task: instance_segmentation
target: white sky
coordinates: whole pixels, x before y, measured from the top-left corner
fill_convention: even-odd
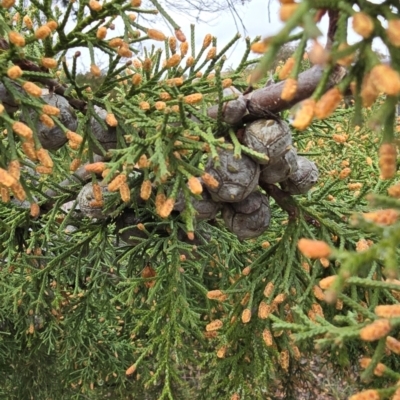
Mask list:
[[[245,34],[239,21],[237,28],[232,15],[229,11],[221,12],[218,16],[203,14],[202,19],[211,21],[207,24],[201,23],[196,23],[196,28],[197,46],[201,46],[202,40],[206,33],[210,33],[218,38],[218,48],[222,48],[235,34],[239,30],[243,37],[238,45],[227,54],[228,60],[225,65],[230,65],[235,66],[239,63],[245,47],[244,42],[244,36],[249,36],[251,39],[258,35],[263,37],[275,35],[281,30],[284,25],[280,20],[279,15],[280,4],[278,0],[253,0],[243,5],[238,5],[237,10],[240,15],[246,30]],[[175,14],[174,17],[177,23],[181,25],[187,36],[189,36],[190,28],[190,23],[197,22],[190,19],[186,16]],[[348,40],[349,44],[353,44],[363,39],[351,29],[351,23],[349,23]],[[319,26],[324,36],[326,37],[328,26],[328,16],[325,14]],[[386,54],[388,53],[383,45],[378,39],[374,43],[374,48],[378,49]],[[325,43],[325,37],[321,37],[321,43]]]
[[[280,5],[278,0],[271,1],[268,8],[269,0],[253,0],[248,3],[237,6],[237,10],[240,15],[247,32],[244,32],[239,20],[236,27],[233,16],[228,10],[217,14],[211,14],[203,13],[201,17],[205,22],[199,22],[187,15],[177,14],[170,14],[179,25],[189,41],[190,39],[190,24],[194,23],[196,27],[196,42],[197,49],[200,49],[204,36],[209,33],[218,38],[217,50],[225,46],[238,30],[242,34],[242,38],[238,42],[227,54],[228,59],[225,64],[226,67],[232,66],[233,67],[237,66],[240,61],[245,47],[244,40],[244,36],[249,36],[251,39],[258,35],[263,37],[273,35],[279,32],[283,25],[279,18],[279,9]],[[168,36],[173,35],[173,30],[158,17],[156,22],[150,27],[161,30]],[[353,32],[349,27],[348,43],[352,44],[363,39]],[[123,34],[123,25],[117,24],[116,29],[108,34],[107,39]],[[81,68],[87,71],[90,67],[89,62],[83,50],[81,60]],[[324,16],[320,24],[321,31],[325,36],[328,26],[328,17]],[[374,48],[387,55],[387,49],[378,41],[374,41]],[[149,26],[148,22],[142,21],[139,17],[138,22],[145,26]],[[99,56],[99,62],[107,60]],[[268,18],[268,11],[270,14],[270,22]],[[324,38],[321,38],[321,42],[324,43]],[[153,44],[159,45],[158,41]]]

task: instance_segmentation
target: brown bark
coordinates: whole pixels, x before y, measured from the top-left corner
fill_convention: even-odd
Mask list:
[[[330,50],[333,44],[335,36],[337,30],[337,26],[339,17],[339,11],[337,10],[328,10],[329,20],[329,24],[327,37],[326,50]]]
[[[268,118],[275,119],[277,114],[282,111],[289,109],[297,103],[310,97],[318,85],[323,75],[324,67],[317,65],[299,74],[297,91],[294,97],[291,101],[282,100],[281,95],[285,81],[269,85],[259,89],[251,91],[235,100],[230,101],[224,105],[223,112],[223,121],[229,124],[238,124],[243,120],[247,122],[262,118]],[[325,91],[331,88],[340,82],[346,74],[346,70],[343,66],[336,65],[331,73],[326,86]],[[218,107],[214,105],[208,108],[207,113],[209,117],[216,119]],[[246,107],[244,107],[244,101],[245,99]]]
[[[292,197],[289,193],[285,192],[279,188],[274,184],[267,184],[263,182],[259,182],[259,186],[267,192],[268,196],[272,197],[281,209],[288,213],[290,219],[294,219],[298,217],[299,212],[297,207]]]
[[[291,101],[282,100],[281,95],[285,82],[284,81],[265,87],[256,90],[244,96],[247,100],[247,107],[249,114],[245,119],[255,119],[265,117],[265,112],[276,114],[282,111],[290,108],[297,103],[310,97],[318,85],[323,75],[323,67],[317,65],[298,75],[298,86],[296,94]],[[326,86],[325,90],[328,90],[342,80],[346,72],[345,68],[337,65],[331,75]]]
[[[264,190],[265,190],[268,196],[272,197],[281,209],[288,213],[289,220],[294,220],[299,218],[300,213],[298,208],[292,196],[288,193],[282,190],[274,184],[267,184],[259,181],[259,186]],[[307,224],[320,228],[320,223],[308,214],[303,215],[303,216]]]

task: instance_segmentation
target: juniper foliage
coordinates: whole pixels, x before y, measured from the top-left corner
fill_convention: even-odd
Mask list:
[[[35,0],[27,9],[22,2],[2,1],[0,9],[0,78],[1,82],[0,135],[1,196],[0,209],[0,396],[10,399],[198,398],[263,398],[273,394],[276,380],[283,380],[301,367],[300,360],[322,350],[342,370],[363,356],[372,358],[360,376],[383,397],[392,395],[397,390],[399,341],[387,339],[389,332],[395,339],[400,321],[396,306],[383,315],[376,305],[399,305],[400,284],[397,280],[399,255],[399,191],[397,182],[395,105],[400,92],[398,48],[398,7],[394,2],[318,1],[282,5],[281,17],[287,22],[280,34],[261,42],[268,49],[260,60],[248,60],[260,39],[246,39],[247,48],[239,66],[228,74],[224,71],[225,52],[241,38],[237,34],[221,49],[216,37],[207,36],[199,48],[192,25],[189,39],[156,0],[152,9],[143,9],[139,1],[71,1],[64,10],[52,8],[50,2]],[[298,153],[315,161],[321,174],[317,185],[304,196],[288,196],[276,186],[264,185],[260,190],[270,194],[271,220],[268,230],[256,238],[240,242],[219,217],[197,220],[191,179],[203,176],[208,157],[218,160],[220,150],[233,150],[236,156],[266,157],[243,145],[240,135],[247,121],[281,113],[281,118],[289,120],[288,107],[309,97],[324,116],[291,134]],[[67,64],[66,53],[79,47],[88,48],[94,78],[98,50],[110,57],[107,69],[92,87],[82,80],[77,67],[79,52]],[[273,78],[285,82],[264,88],[267,72],[281,46],[300,38],[300,43],[289,63],[279,66]],[[65,116],[44,108],[45,100],[23,84],[29,81],[68,100]],[[316,22],[322,14],[327,9],[330,17],[330,57],[322,60],[314,40],[319,34]],[[131,12],[148,16],[161,12],[175,30],[176,38],[139,24]],[[332,249],[328,257],[307,258],[296,248],[301,237],[322,240]],[[360,29],[367,39],[348,47],[345,39],[348,19],[373,20],[372,31],[366,22]],[[39,122],[61,131],[63,143],[45,151]],[[381,36],[392,57],[391,66],[383,66],[371,48],[374,36]],[[244,99],[247,110],[236,123],[226,123],[228,106]],[[282,106],[281,93],[290,78],[303,88]],[[374,321],[389,320],[390,332],[364,331]],[[346,108],[339,100],[352,84],[354,91],[354,107]],[[125,34],[111,39],[111,26],[119,14]],[[224,89],[233,85],[248,97],[225,96]],[[62,118],[77,118],[76,135]],[[309,39],[317,50],[304,58],[304,51]],[[379,24],[378,15],[393,21],[386,30]],[[310,55],[326,64],[311,70]],[[173,209],[179,198],[186,204],[183,212]],[[297,127],[305,108],[300,108],[292,124]],[[360,4],[365,15],[356,17],[353,5]],[[135,54],[140,42],[150,43],[141,54]],[[339,99],[332,107],[332,90],[339,90]],[[55,58],[55,68],[45,66],[46,58]],[[341,75],[337,63],[347,65],[347,75]],[[89,183],[91,196],[78,194]],[[337,276],[329,289],[324,278]],[[252,64],[258,65],[247,78],[247,72]],[[298,25],[302,32],[292,33]],[[357,53],[356,59],[344,58]]]

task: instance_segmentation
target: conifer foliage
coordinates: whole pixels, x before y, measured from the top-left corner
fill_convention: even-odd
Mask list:
[[[227,51],[241,38],[238,34],[223,46],[209,33],[198,47],[194,27],[179,27],[157,0],[71,1],[61,10],[48,0],[34,0],[26,8],[23,1],[1,0],[0,11],[0,397],[10,399],[102,399],[106,398],[181,399],[262,399],[275,394],[276,382],[292,378],[304,360],[319,352],[337,368],[345,370],[349,364],[358,364],[364,387],[352,389],[352,399],[400,398],[399,371],[400,282],[398,275],[400,233],[400,187],[398,182],[396,105],[400,94],[400,12],[397,2],[387,0],[377,5],[362,0],[281,2],[280,16],[286,26],[274,37],[245,39],[246,49],[238,66],[228,73],[224,68]],[[281,47],[297,40],[294,54],[278,66],[271,81],[265,79]],[[151,16],[161,14],[176,34],[169,37],[151,26]],[[372,40],[380,36],[390,55],[390,63],[382,63],[372,48]],[[318,24],[324,14],[329,16],[327,46],[321,46]],[[347,44],[348,21],[363,39],[352,45]],[[77,68],[85,48],[90,83]],[[107,66],[101,69],[98,63],[100,53],[109,57]],[[292,380],[286,392],[293,397],[297,384]],[[124,27],[123,36],[115,35],[116,22]],[[248,59],[251,52],[261,55],[259,59]],[[343,100],[352,94],[351,108]]]

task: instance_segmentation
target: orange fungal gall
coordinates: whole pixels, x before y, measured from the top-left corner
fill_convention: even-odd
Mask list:
[[[110,192],[114,192],[118,191],[121,185],[125,183],[126,183],[127,178],[126,175],[122,174],[118,174],[108,185],[108,189]]]
[[[290,74],[295,64],[295,60],[293,57],[289,57],[286,61],[285,63],[280,70],[278,76],[280,80],[283,80],[287,78]]]
[[[303,130],[307,128],[311,123],[314,116],[314,112],[316,104],[316,101],[313,99],[307,99],[302,102],[300,108],[296,113],[294,121],[292,122],[292,126],[299,130]]]
[[[290,101],[291,100],[295,97],[297,90],[297,80],[292,78],[287,78],[284,85],[281,95],[281,99],[286,101]]]
[[[393,19],[388,21],[388,28],[387,26],[386,32],[388,39],[391,44],[396,47],[400,47],[400,19]]]
[[[305,256],[309,258],[316,258],[329,257],[332,251],[330,247],[326,242],[318,240],[314,240],[303,238],[298,241],[297,246],[301,253]]]
[[[143,200],[147,200],[150,198],[152,189],[151,181],[149,180],[144,180],[142,183],[140,191],[140,196]]]
[[[14,80],[19,78],[21,77],[23,73],[22,69],[18,66],[15,65],[11,67],[7,70],[7,75],[9,78]]]
[[[162,218],[167,218],[171,213],[175,204],[175,200],[171,198],[167,198],[160,208],[159,212],[159,216]]]
[[[41,97],[42,95],[42,89],[38,86],[35,84],[31,82],[25,82],[22,86],[25,91],[29,94],[34,97]]]
[[[369,38],[372,34],[374,30],[374,23],[372,18],[367,14],[363,12],[356,12],[353,16],[353,23],[352,21],[353,30],[365,39]]]
[[[9,34],[9,41],[16,46],[20,47],[24,47],[25,45],[25,38],[19,33],[14,31],[10,31]]]
[[[36,30],[34,34],[37,39],[42,40],[46,38],[51,34],[51,30],[47,25],[43,25]]]
[[[334,87],[326,92],[320,99],[316,104],[314,111],[315,115],[318,119],[323,119],[329,117],[336,109],[343,98],[343,96],[338,88]]]
[[[203,188],[198,178],[192,176],[192,177],[189,178],[188,183],[189,190],[190,190],[192,194],[197,195],[199,195],[203,192]]]
[[[188,95],[184,97],[184,102],[188,104],[195,104],[201,102],[203,98],[203,95],[200,93],[195,93]]]
[[[388,335],[392,328],[389,319],[379,319],[366,326],[360,330],[360,338],[365,341],[375,341],[380,339]]]
[[[100,2],[96,0],[90,0],[89,3],[89,8],[94,11],[97,12],[101,11],[102,10],[102,6]]]
[[[206,330],[207,332],[219,330],[223,326],[223,322],[221,320],[217,319],[213,321],[206,325]]]
[[[43,57],[41,60],[41,62],[42,66],[49,69],[53,69],[57,67],[57,60],[56,60],[52,58],[47,57]]]
[[[158,41],[163,41],[167,38],[166,37],[162,32],[155,29],[148,29],[147,34],[151,40],[152,39]]]
[[[13,131],[19,136],[25,139],[31,139],[33,135],[33,133],[31,129],[28,126],[21,122],[17,121],[18,122],[14,122],[12,126]]]

